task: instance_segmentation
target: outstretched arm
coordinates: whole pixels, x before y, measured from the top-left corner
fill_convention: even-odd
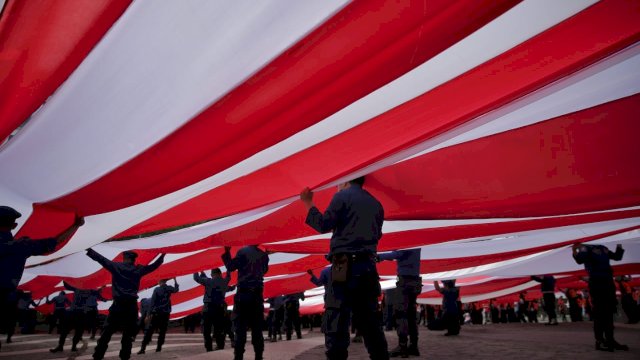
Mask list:
[[[232,249],[228,246],[224,246],[224,252],[221,257],[225,266],[227,270],[227,273],[237,270],[239,266],[239,262],[237,257],[232,259],[231,256],[230,249]]]
[[[65,281],[63,281],[63,284],[64,288],[70,291],[74,292],[78,289],[74,287],[69,284]]]
[[[621,244],[617,244],[615,252],[609,252],[609,258],[613,260],[618,261],[622,260],[623,255],[624,253],[624,249],[623,249]]]
[[[67,229],[62,232],[55,237],[57,244],[59,244],[65,241],[73,235],[78,228],[85,224],[83,217],[76,216],[76,217],[73,224]]]
[[[300,198],[308,210],[308,212],[305,223],[320,233],[325,233],[334,229],[336,225],[338,214],[343,205],[342,199],[341,201],[339,197],[334,196],[323,215],[313,203],[313,192],[307,187],[300,193]]]
[[[164,258],[166,254],[162,253],[158,259],[151,264],[147,265],[142,268],[142,275],[145,275],[154,271],[161,266],[164,260]]]
[[[103,266],[108,271],[112,272],[115,270],[115,266],[114,262],[106,258],[94,250],[90,248],[91,249],[87,249],[87,251],[86,255]]]

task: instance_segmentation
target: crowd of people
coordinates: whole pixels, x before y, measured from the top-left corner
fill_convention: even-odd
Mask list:
[[[572,248],[574,260],[586,267],[588,289],[563,289],[567,299],[556,299],[556,278],[550,274],[530,277],[541,284],[542,303],[521,293],[517,302],[500,304],[492,300],[487,307],[477,303],[462,304],[455,278],[432,283],[443,299],[440,306],[420,305],[416,301],[424,286],[420,275],[421,253],[420,248],[378,253],[377,244],[382,235],[384,212],[381,203],[363,188],[364,176],[341,184],[326,210],[322,212],[313,204],[313,192],[306,187],[299,196],[307,211],[305,223],[320,233],[332,232],[329,252],[326,256],[329,266],[323,268],[317,278],[312,268],[307,271],[313,284],[324,287],[324,309],[321,325],[328,359],[347,359],[352,332],[363,341],[371,359],[420,356],[418,326],[425,325],[430,329],[446,331],[444,336],[457,336],[465,323],[538,322],[541,307],[550,325],[558,325],[558,315],[565,321],[567,310],[572,321],[582,321],[585,315],[594,322],[595,349],[609,351],[629,349],[614,339],[613,321],[616,304],[616,287],[609,260],[621,260],[624,250],[619,244],[613,252],[603,245],[575,244]],[[267,329],[269,342],[302,338],[300,304],[305,298],[302,292],[268,298],[269,309],[266,318],[264,308],[264,277],[269,269],[269,255],[255,243],[238,249],[233,256],[230,247],[225,247],[221,259],[226,269],[225,278],[220,269],[212,269],[209,277],[203,272],[193,274],[193,280],[205,288],[200,319],[205,350],[212,351],[223,349],[227,335],[231,339],[235,359],[243,359],[249,330],[256,360],[262,360],[265,348],[263,330]],[[93,359],[102,360],[114,332],[122,331],[120,358],[130,359],[133,341],[140,332],[144,333],[139,355],[144,354],[154,332],[158,332],[156,352],[162,351],[171,311],[171,296],[180,290],[176,278],[170,286],[167,279],[161,279],[150,298],[141,300],[140,317],[138,310],[138,295],[142,277],[158,269],[164,261],[164,253],[149,265],[136,264],[136,252],[124,251],[122,262],[113,261],[88,248],[87,255],[111,274],[112,302],[93,355]],[[30,322],[26,312],[37,306],[30,294],[17,290],[28,256],[44,254],[53,250],[71,236],[85,221],[78,217],[72,226],[54,238],[44,240],[14,239],[11,232],[21,214],[9,207],[3,206],[0,212],[0,315],[10,343],[17,314],[25,325]],[[51,352],[62,352],[66,336],[74,330],[71,351],[75,351],[87,327],[93,337],[97,328],[97,301],[105,301],[100,289],[82,289],[63,283],[70,296],[63,291],[45,302],[54,306],[49,321],[49,332],[59,328],[59,343]],[[617,277],[622,307],[631,323],[639,321],[637,293],[628,285],[628,278]],[[382,292],[376,265],[382,261],[395,261],[397,280],[395,288]],[[396,329],[397,345],[389,350],[384,329]],[[195,329],[198,323],[190,316],[184,320],[186,331]],[[228,312],[227,293],[235,290],[233,309]],[[237,283],[230,285],[232,271],[237,273]],[[314,322],[306,319],[310,327]]]

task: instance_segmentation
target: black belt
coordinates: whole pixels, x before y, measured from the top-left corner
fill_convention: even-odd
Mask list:
[[[334,255],[334,256],[338,256],[342,255],[347,256],[350,262],[354,263],[357,262],[373,261],[375,256],[371,253],[367,252],[362,252],[364,253],[339,253]]]
[[[404,279],[417,280],[421,280],[421,277],[417,275],[398,275],[399,278]]]

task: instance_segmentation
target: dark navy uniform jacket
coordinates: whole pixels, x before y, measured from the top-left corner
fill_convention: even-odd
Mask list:
[[[314,274],[311,274],[311,278],[310,281],[317,286],[325,286],[325,287],[330,284],[331,267],[326,267],[321,271],[320,276],[318,279]]]
[[[452,314],[456,314],[459,310],[457,301],[459,297],[459,287],[454,287],[450,288],[442,287],[439,291],[443,296],[442,308],[445,313]]]
[[[288,308],[299,308],[299,301],[305,299],[304,292],[299,292],[301,293],[296,293],[287,295],[285,298],[285,306]]]
[[[586,245],[578,248],[578,251],[573,254],[575,261],[579,264],[584,264],[586,270],[589,276],[590,281],[593,280],[605,279],[610,280],[613,276],[613,272],[610,265],[610,260],[620,261],[625,251],[621,248],[616,248],[616,252],[611,252],[608,248],[602,245]]]
[[[19,284],[20,280],[22,276],[27,258],[34,255],[41,255],[53,251],[57,244],[57,240],[53,238],[40,240],[22,239],[15,240],[11,232],[0,232],[0,289],[4,289],[15,290]]]
[[[140,309],[141,317],[143,318],[150,314],[151,308],[151,299],[147,298],[143,298],[140,302]]]
[[[160,285],[154,289],[151,299],[151,313],[171,313],[171,302],[170,300],[171,294],[175,293],[179,291],[179,285],[171,286],[164,284],[165,285]]]
[[[231,259],[231,254],[225,251],[222,255],[222,259],[228,271],[238,270],[238,274],[237,289],[248,289],[263,288],[264,275],[268,270],[268,265],[269,259],[267,253],[263,251],[256,246],[246,246],[238,250],[235,258]]]
[[[99,298],[103,299],[98,290],[88,289],[81,289],[74,287],[67,283],[63,281],[63,284],[66,289],[70,291],[73,291],[74,295],[73,302],[69,310],[76,311],[81,311],[85,312],[89,310],[89,301],[91,297]],[[97,301],[96,306],[97,308]]]
[[[56,311],[60,310],[64,310],[68,304],[69,305],[71,303],[67,297],[68,296],[59,294],[53,298],[48,301],[47,300],[47,304],[54,304],[54,308]]]
[[[421,249],[420,248],[416,249],[400,250],[379,254],[379,260],[397,260],[397,275],[402,276],[420,276],[420,261]]]
[[[203,299],[203,303],[206,304],[218,305],[225,304],[225,297],[226,293],[235,289],[235,286],[229,286],[228,284],[231,279],[230,272],[227,272],[227,276],[224,278],[220,277],[214,278],[209,278],[203,273],[194,273],[193,276],[194,280],[205,287],[205,293]]]
[[[87,312],[97,310],[98,306],[98,300],[103,301],[103,302],[108,300],[102,296],[100,290],[92,290],[87,298],[86,302],[85,311]]]
[[[546,293],[555,293],[555,288],[556,280],[554,276],[548,275],[542,276],[544,277],[532,276],[531,278],[536,281],[541,283],[541,292]]]
[[[108,271],[112,274],[112,291],[114,300],[121,299],[137,299],[141,277],[157,269],[162,264],[163,259],[159,258],[153,263],[146,266],[116,262],[109,260],[90,248],[87,252],[88,256],[99,263]]]
[[[382,235],[382,227],[384,216],[384,210],[379,201],[361,187],[352,183],[348,188],[338,191],[333,197],[323,215],[315,206],[311,208],[307,214],[306,223],[320,233],[333,232],[330,243],[330,255],[341,253],[346,253],[350,254],[368,252],[375,254],[377,250],[377,244]]]

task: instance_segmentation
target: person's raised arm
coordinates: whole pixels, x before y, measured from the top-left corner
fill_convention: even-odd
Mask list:
[[[176,277],[173,278],[174,284],[174,290],[171,292],[175,292],[174,293],[179,291],[179,283],[178,285]]]
[[[343,202],[337,194],[332,198],[331,202],[323,214],[319,210],[313,203],[313,192],[307,187],[300,193],[300,198],[308,210],[308,212],[305,223],[320,233],[325,233],[334,229],[336,225],[339,211],[343,208]]]
[[[383,261],[396,260],[399,256],[399,252],[395,251],[390,251],[392,252],[380,253],[377,256],[379,261]]]
[[[613,260],[618,261],[622,260],[623,255],[624,253],[624,249],[623,249],[621,244],[617,244],[615,252],[609,252],[608,254],[610,259]]]
[[[94,250],[90,248],[88,249],[87,250],[86,255],[103,266],[106,270],[112,272],[115,270],[115,266],[114,262],[106,258]]]
[[[55,237],[57,244],[59,244],[65,241],[72,236],[79,227],[83,226],[85,222],[83,217],[76,216],[74,222],[70,227],[59,234]]]
[[[51,301],[50,300],[48,294],[45,299],[46,300],[46,304],[50,304],[53,302]]]
[[[165,253],[162,253],[153,263],[146,266],[142,267],[141,271],[142,275],[145,275],[154,271],[160,267],[164,261]]]
[[[104,287],[103,285],[96,290],[96,295],[97,299],[103,302],[109,301],[107,299],[102,296],[102,290]]]
[[[307,273],[311,276],[310,281],[317,286],[323,286],[324,284],[320,282],[320,281],[315,275],[311,269],[309,269],[308,268]]]
[[[69,284],[65,281],[63,281],[63,284],[64,288],[68,290],[73,292],[77,291],[77,288],[76,288]]]
[[[231,247],[227,246],[224,247],[224,252],[221,256],[223,262],[227,270],[227,272],[231,272],[237,270],[238,268],[238,260],[237,256],[233,259],[232,260],[230,251]]]
[[[537,282],[541,282],[543,281],[542,277],[536,276],[531,276],[531,279]]]
[[[204,273],[201,272],[200,274],[196,272],[196,273],[193,274],[193,278],[197,283],[201,285],[205,285],[204,280],[205,276]]]
[[[438,281],[434,281],[434,286],[436,291],[441,292],[442,292]]]

